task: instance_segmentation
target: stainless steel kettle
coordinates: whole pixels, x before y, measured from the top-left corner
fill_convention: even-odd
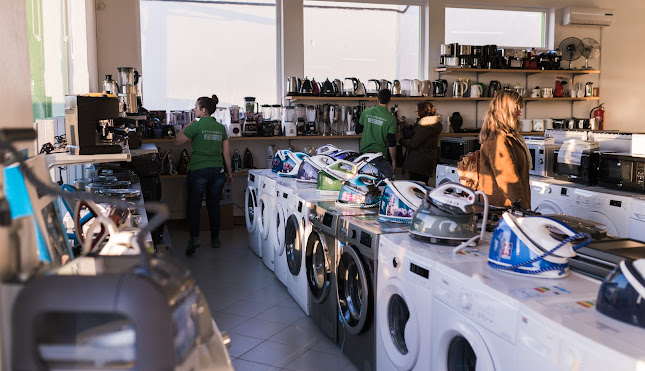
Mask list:
[[[353,77],[347,77],[349,78],[345,78],[344,88],[343,93],[343,95],[348,96],[353,96],[355,95],[356,85],[357,79]]]
[[[381,79],[380,82],[380,89],[388,89],[392,90],[392,83],[389,81],[385,79]]]
[[[401,84],[399,80],[394,80],[392,84],[392,91],[391,89],[392,96],[401,96]]]
[[[338,79],[334,79],[333,83],[334,87],[335,95],[338,96],[342,96],[344,92],[343,89],[343,85],[342,81]]]
[[[355,79],[354,91],[354,95],[357,96],[365,96],[365,88],[364,84],[357,79]]]
[[[299,78],[295,77],[288,77],[287,80],[287,94],[290,95],[295,95],[299,94],[301,85],[301,81]]]
[[[468,89],[468,84],[464,81],[462,81],[458,80],[453,83],[453,97],[458,98],[460,98],[466,96],[466,93]]]

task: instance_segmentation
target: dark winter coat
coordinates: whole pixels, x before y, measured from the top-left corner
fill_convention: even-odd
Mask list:
[[[438,149],[439,135],[442,131],[441,116],[427,116],[420,119],[415,127],[413,137],[408,139],[404,138],[400,140],[401,145],[407,148],[409,152],[407,156],[407,170],[416,173],[433,177],[435,174],[438,155]]]

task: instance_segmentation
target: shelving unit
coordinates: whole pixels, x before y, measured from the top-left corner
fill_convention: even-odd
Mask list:
[[[184,179],[188,176],[185,174],[179,174],[175,175],[160,175],[160,179]],[[248,174],[248,170],[243,170],[241,171],[232,173],[232,176],[236,177],[237,176],[247,176]]]
[[[56,153],[52,153],[45,156],[49,168],[56,166],[78,165],[83,164],[87,164],[111,162],[120,162],[122,161],[131,162],[131,152],[127,147],[122,153],[112,154],[82,155],[73,155],[67,152]]]
[[[290,137],[282,136],[260,137],[236,137],[228,138],[232,141],[255,141],[288,140],[300,140],[335,139],[360,139],[362,135],[333,135],[323,136],[319,135],[313,136],[296,136]],[[175,139],[143,139],[142,142],[145,143],[172,143]]]
[[[486,101],[491,101],[492,97],[478,97],[474,98],[468,97],[459,98],[451,97],[437,97],[421,96],[419,97],[392,97],[391,101],[409,101],[413,102],[424,101],[444,101],[463,102]],[[312,101],[328,100],[343,101],[375,101],[376,99],[372,97],[285,97],[285,99]],[[578,98],[564,97],[542,98],[532,98],[528,97],[523,99],[526,101],[578,101],[599,100],[599,97],[584,97]]]
[[[539,74],[571,74],[575,75],[594,74],[598,74],[601,72],[598,70],[585,70],[581,69],[571,70],[567,69],[555,70],[541,70],[519,69],[482,69],[470,68],[448,67],[444,67],[442,68],[435,68],[434,72],[444,73],[449,72],[465,72],[488,73],[516,73]]]

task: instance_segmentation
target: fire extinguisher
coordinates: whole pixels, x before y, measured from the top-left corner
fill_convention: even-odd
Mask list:
[[[604,130],[604,118],[605,112],[604,107],[604,103],[601,103],[600,105],[592,109],[590,113],[590,118],[595,118],[598,122],[598,130]]]

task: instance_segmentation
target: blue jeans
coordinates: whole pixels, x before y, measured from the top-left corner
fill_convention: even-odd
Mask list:
[[[194,171],[188,171],[187,178],[187,209],[189,229],[191,238],[199,237],[200,223],[200,212],[204,195],[206,193],[206,205],[210,221],[211,239],[219,238],[220,220],[220,202],[221,196],[226,180],[225,174],[219,166],[199,169]]]

